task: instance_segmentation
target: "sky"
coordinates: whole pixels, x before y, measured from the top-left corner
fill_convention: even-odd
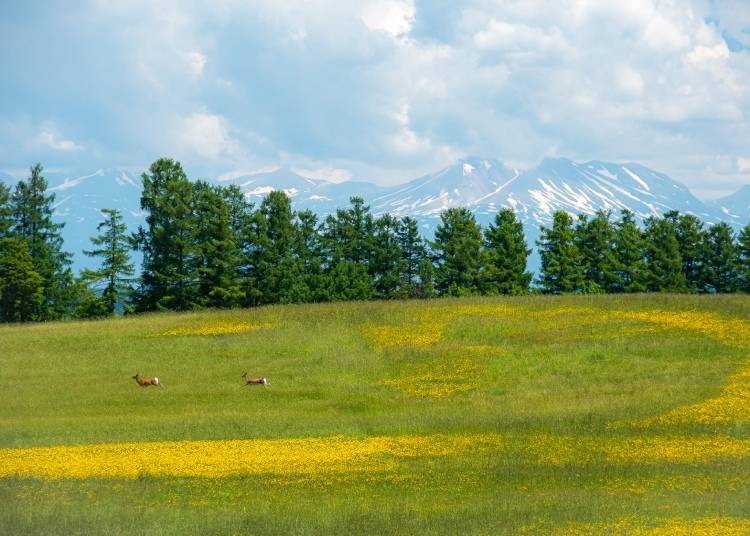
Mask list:
[[[22,177],[36,161],[51,170],[80,174],[107,166],[142,171],[154,160],[165,155],[181,161],[192,178],[222,178],[286,165],[306,175],[338,181],[357,179],[391,185],[436,170],[469,155],[492,157],[526,170],[546,156],[642,163],[683,182],[704,200],[730,193],[750,181],[750,1],[746,0],[361,0],[193,0],[63,1],[5,0],[0,3],[0,171]]]

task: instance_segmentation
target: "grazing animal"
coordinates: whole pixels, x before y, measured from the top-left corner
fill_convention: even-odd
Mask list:
[[[268,384],[267,379],[264,377],[255,378],[247,376],[247,371],[241,376],[245,381],[245,386],[254,385],[262,385],[267,388]]]
[[[161,387],[162,385],[157,377],[145,377],[143,378],[139,377],[139,374],[135,374],[132,378],[137,382],[139,386],[144,387],[153,385]]]

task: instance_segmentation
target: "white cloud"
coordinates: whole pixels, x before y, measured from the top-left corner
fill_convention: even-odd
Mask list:
[[[377,0],[366,5],[362,13],[362,20],[366,26],[372,30],[376,30],[383,31],[395,37],[401,36],[408,33],[412,28],[415,18],[415,8],[412,0]]]
[[[189,52],[183,54],[183,59],[190,74],[196,77],[200,77],[203,73],[207,60],[207,56],[199,52]]]
[[[202,112],[198,112],[179,119],[176,124],[175,135],[178,148],[183,155],[194,155],[211,160],[219,160],[223,158],[236,158],[240,152],[239,144],[230,134],[227,120],[223,116]]]
[[[43,130],[38,137],[39,144],[50,148],[56,151],[69,152],[83,150],[85,147],[69,139],[61,139],[56,133],[49,130]]]

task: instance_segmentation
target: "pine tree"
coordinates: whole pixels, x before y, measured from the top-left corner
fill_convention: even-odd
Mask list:
[[[487,257],[486,270],[483,277],[484,293],[517,295],[527,293],[533,275],[526,271],[528,257],[532,250],[527,247],[524,235],[523,224],[517,220],[515,213],[512,209],[505,208],[496,214],[494,224],[490,224],[484,234],[484,244]]]
[[[750,293],[750,223],[743,228],[739,234],[737,247],[738,261],[738,289],[746,293]]]
[[[406,216],[401,219],[397,233],[399,245],[401,252],[401,261],[400,288],[402,297],[420,297],[422,294],[421,285],[420,266],[427,258],[427,250],[418,230],[418,222],[413,218]]]
[[[0,239],[7,237],[10,233],[13,224],[12,211],[10,201],[10,188],[0,181]]]
[[[399,294],[404,261],[398,235],[399,229],[399,220],[389,214],[385,214],[374,221],[374,234],[372,244],[373,249],[371,270],[373,275],[376,297],[385,299],[394,298]]]
[[[680,215],[675,211],[670,211],[663,216],[676,228],[676,236],[682,261],[682,271],[685,276],[687,291],[692,292],[697,292],[702,290],[706,287],[703,260],[703,253],[706,247],[707,234],[703,227],[703,222],[693,215],[689,214]]]
[[[71,255],[63,250],[63,239],[60,232],[64,224],[53,222],[53,207],[56,195],[46,193],[47,182],[42,174],[43,168],[38,164],[31,168],[30,178],[18,182],[13,193],[10,204],[13,223],[12,234],[26,242],[32,260],[34,271],[43,278],[43,298],[32,316],[40,320],[58,319],[68,313],[70,308],[73,277],[70,269]]]
[[[330,300],[328,280],[324,272],[324,255],[317,215],[309,210],[304,210],[295,214],[294,231],[294,244],[293,249],[295,258],[298,262],[301,269],[303,279],[307,292],[305,301],[320,302]]]
[[[143,264],[140,287],[136,294],[136,305],[138,311],[165,310],[186,310],[198,307],[196,263],[195,220],[193,213],[192,185],[178,162],[168,159],[159,159],[150,166],[149,172],[142,175],[143,187],[141,198],[141,209],[146,212],[146,227],[140,227],[134,238],[135,246],[143,252]]]
[[[705,266],[705,290],[718,293],[732,293],[737,291],[741,283],[740,268],[738,258],[738,249],[732,228],[726,223],[721,222],[711,226],[708,230],[705,242],[703,255]]]
[[[537,242],[541,258],[541,273],[539,281],[543,291],[547,293],[561,293],[582,292],[586,289],[583,268],[584,260],[575,242],[574,236],[573,221],[570,215],[564,211],[556,211],[553,216],[553,222],[550,228],[542,226],[540,238]]]
[[[668,292],[677,293],[686,291],[686,280],[682,268],[682,259],[680,254],[675,225],[669,219],[653,217],[646,218],[644,231],[645,249],[645,255],[647,270],[647,290],[657,292]]]
[[[193,184],[194,223],[196,254],[194,258],[197,277],[198,296],[197,300],[202,306],[218,308],[234,307],[241,303],[242,293],[239,275],[237,269],[240,254],[237,243],[237,238],[232,227],[232,216],[229,205],[226,200],[232,193],[225,193],[223,188],[214,186],[202,181]]]
[[[351,197],[351,208],[337,210],[335,215],[330,215],[326,218],[323,233],[323,242],[326,259],[326,274],[329,284],[329,295],[331,300],[370,299],[374,292],[373,238],[374,230],[374,221],[369,208],[360,197]]]
[[[614,248],[616,259],[616,271],[617,275],[616,286],[611,291],[629,293],[646,291],[647,268],[645,262],[645,244],[642,231],[636,223],[634,214],[626,209],[622,209],[620,220],[615,225]]]
[[[591,220],[584,215],[579,217],[575,230],[575,236],[576,244],[583,258],[583,268],[587,292],[615,292],[622,284],[619,277],[615,235],[615,230],[610,220],[610,212],[599,210]]]
[[[91,238],[91,243],[98,248],[91,250],[84,250],[84,254],[90,257],[102,257],[100,269],[83,271],[82,277],[95,285],[103,285],[102,296],[106,309],[110,314],[114,313],[118,305],[124,305],[128,294],[130,290],[129,285],[135,269],[130,262],[130,241],[127,235],[127,227],[119,210],[115,209],[102,209],[101,213],[106,218],[96,226],[100,234]]]
[[[35,270],[33,261],[27,243],[18,237],[0,238],[0,322],[23,322],[35,320],[40,320],[39,316],[44,299],[44,280]]]
[[[259,304],[261,293],[257,285],[254,262],[257,257],[259,245],[258,243],[260,218],[252,203],[248,202],[245,196],[237,186],[231,186],[219,190],[229,211],[229,227],[237,248],[237,263],[235,267],[235,272],[240,285],[239,305],[244,307]]]
[[[419,283],[416,292],[416,297],[425,299],[434,297],[436,293],[434,283],[434,267],[429,258],[423,258],[419,265]]]
[[[467,208],[450,208],[441,213],[441,221],[436,230],[434,242],[431,244],[436,264],[436,287],[439,293],[457,296],[479,294],[482,269],[482,232],[472,213]]]

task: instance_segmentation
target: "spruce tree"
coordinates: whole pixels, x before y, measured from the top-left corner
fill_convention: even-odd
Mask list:
[[[523,226],[512,209],[505,208],[496,214],[494,224],[490,224],[483,235],[487,261],[483,281],[484,293],[517,295],[527,293],[533,275],[526,271],[528,257],[532,250],[527,247],[524,235]]]
[[[705,290],[710,292],[723,293],[732,293],[737,291],[741,283],[738,249],[732,228],[726,223],[721,222],[711,226],[708,230],[705,242],[703,257],[705,265]]]
[[[197,302],[206,307],[223,308],[234,307],[241,303],[242,293],[239,275],[237,269],[240,254],[237,242],[237,237],[232,228],[230,207],[226,201],[227,195],[221,187],[213,186],[201,180],[193,184],[193,210],[196,253],[194,257],[198,292]]]
[[[610,220],[610,212],[599,210],[591,220],[585,216],[580,216],[575,229],[576,244],[583,258],[583,269],[586,282],[586,289],[591,292],[615,292],[622,284],[619,278],[615,236],[615,229]]]
[[[544,293],[563,293],[582,292],[586,290],[584,274],[584,260],[575,241],[572,217],[566,211],[556,211],[553,215],[553,221],[550,229],[542,225],[540,238],[537,242],[541,258],[541,274],[538,280]]]
[[[705,272],[703,262],[703,253],[706,247],[707,234],[703,226],[703,222],[693,215],[689,214],[678,215],[677,211],[670,211],[665,214],[665,218],[675,226],[677,239],[682,263],[682,271],[685,276],[687,291],[696,292],[703,290],[706,286],[705,281]]]
[[[27,242],[17,237],[0,238],[0,322],[23,322],[41,319],[39,315],[44,312],[43,306],[45,281],[35,270],[34,263],[29,251]]]
[[[65,224],[53,222],[53,207],[56,194],[47,194],[47,180],[42,176],[43,168],[38,164],[32,167],[29,179],[18,182],[13,193],[10,204],[13,223],[12,234],[26,242],[32,260],[34,271],[43,278],[43,298],[41,303],[35,304],[36,309],[33,316],[40,320],[58,319],[69,313],[72,298],[73,278],[70,268],[72,255],[63,251],[63,239],[60,231]]]
[[[141,198],[141,209],[146,212],[146,227],[140,227],[133,239],[135,246],[144,253],[140,287],[136,294],[136,308],[140,311],[163,310],[186,310],[198,307],[196,263],[195,220],[193,213],[192,186],[180,164],[170,159],[159,159],[151,165],[148,172],[142,175],[143,187]]]
[[[302,279],[301,269],[292,257],[293,233],[293,217],[290,198],[282,191],[272,191],[263,199],[258,212],[259,219],[257,243],[258,247],[254,262],[256,279],[261,295],[260,304],[281,303],[289,303],[300,301],[306,292],[300,288],[296,288],[293,283]]]
[[[406,216],[401,219],[397,233],[399,245],[401,252],[401,261],[400,288],[402,297],[419,297],[423,294],[421,288],[420,266],[427,258],[427,250],[418,230],[418,222],[413,218]]]
[[[324,255],[317,214],[309,210],[304,210],[295,214],[294,229],[294,244],[293,249],[295,258],[298,262],[301,269],[303,279],[307,292],[305,301],[318,302],[330,300],[328,280],[324,271]]]
[[[403,268],[403,256],[398,235],[399,229],[399,220],[389,214],[385,214],[375,220],[374,225],[372,265],[371,269],[373,276],[376,297],[386,299],[397,297],[399,293]]]
[[[637,224],[633,212],[623,208],[620,220],[615,223],[614,248],[616,259],[616,270],[617,278],[613,292],[623,292],[627,293],[642,292],[646,290],[647,269],[645,259],[645,244],[642,231]]]
[[[479,294],[483,266],[482,243],[482,232],[472,213],[467,208],[450,208],[441,213],[441,221],[438,225],[435,234],[435,239],[431,245],[434,252],[434,258],[436,265],[436,288],[439,293],[457,296]]]
[[[0,181],[0,239],[7,237],[10,233],[13,223],[12,212],[10,200],[10,188]]]
[[[738,264],[738,289],[746,293],[750,293],[750,224],[747,224],[739,233],[737,246]]]
[[[134,272],[134,268],[130,261],[130,242],[127,232],[127,227],[119,210],[107,208],[100,210],[105,219],[97,225],[97,230],[101,233],[91,238],[91,242],[97,248],[92,250],[84,250],[84,254],[90,257],[98,257],[102,258],[100,268],[96,270],[84,270],[82,277],[96,286],[103,285],[101,296],[106,306],[106,310],[111,314],[115,312],[117,305],[125,305],[130,289],[129,285]]]
[[[647,269],[647,290],[657,292],[667,292],[678,293],[687,291],[685,277],[682,264],[677,237],[676,227],[673,222],[667,219],[653,216],[646,219],[644,232],[645,248],[645,257]]]

